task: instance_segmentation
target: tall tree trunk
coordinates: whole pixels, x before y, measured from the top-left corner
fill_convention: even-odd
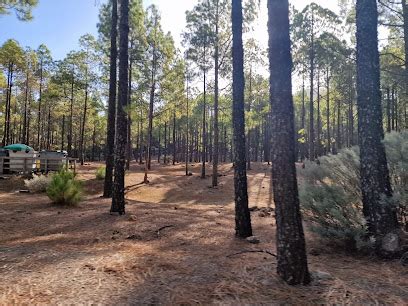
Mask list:
[[[401,0],[402,9],[403,17],[404,47],[405,70],[405,80],[404,84],[405,98],[405,103],[408,103],[407,102],[408,96],[408,4],[407,6],[406,0]],[[405,121],[406,127],[407,128],[408,128],[407,121]],[[406,111],[407,104],[406,104],[405,105],[405,113]]]
[[[27,114],[28,110],[29,92],[29,68],[27,68],[26,74],[25,93],[24,107],[23,122],[22,141],[22,142],[24,145],[27,141],[27,121],[28,117]]]
[[[151,150],[152,144],[153,122],[154,101],[155,97],[156,77],[157,56],[156,53],[156,40],[157,32],[156,34],[157,24],[157,18],[156,16],[155,23],[155,27],[154,25],[155,31],[155,35],[153,43],[153,54],[152,65],[151,80],[150,91],[149,114],[148,137],[148,143],[147,148],[148,152],[147,154],[148,158],[147,163],[147,169],[150,170],[151,168]]]
[[[164,139],[164,164],[167,164],[167,152],[168,148],[167,143],[167,121],[165,121]]]
[[[326,111],[327,131],[327,154],[330,154],[331,152],[331,142],[330,123],[330,72],[329,68],[327,68],[326,75]]]
[[[74,68],[72,65],[71,78],[71,89],[70,108],[70,113],[69,126],[68,145],[68,156],[71,157],[73,156],[72,146],[73,132],[73,114],[74,94]]]
[[[49,150],[50,150],[51,143],[52,139],[51,135],[52,123],[51,112],[51,108],[52,107],[48,106],[48,112],[47,129],[47,136],[46,149]]]
[[[187,177],[189,174],[189,169],[188,165],[189,159],[189,132],[190,124],[189,119],[190,121],[189,114],[189,98],[190,100],[189,91],[189,73],[187,69],[186,72],[186,121],[187,119],[186,126],[186,142],[185,161],[185,173]]]
[[[250,127],[249,126],[248,130],[246,147],[247,151],[246,155],[247,163],[247,170],[251,170],[251,137],[252,131]],[[253,93],[252,95],[252,65],[250,66],[249,79],[249,96],[247,108],[248,114],[251,110],[252,106]]]
[[[350,128],[349,132],[350,146],[354,146],[355,145],[354,128],[354,105],[353,107],[354,101],[353,103],[354,97],[354,91],[353,82],[352,71],[350,71],[349,93],[349,122]]]
[[[204,82],[203,80],[204,91],[203,96],[204,94],[203,104],[202,133],[202,157],[201,178],[205,180],[206,174],[206,149],[207,144],[206,129],[206,110],[207,112],[206,105],[206,70],[204,67]],[[208,42],[205,42],[204,46],[204,63],[206,60],[206,46],[205,44]]]
[[[369,233],[375,237],[377,250],[380,255],[384,255],[389,252],[395,252],[395,249],[386,249],[383,240],[390,234],[395,234],[398,229],[398,223],[395,208],[388,202],[384,202],[384,196],[391,198],[392,192],[384,145],[382,141],[384,136],[382,118],[382,113],[380,87],[380,79],[378,41],[378,32],[377,28],[378,20],[377,4],[376,0],[357,0],[356,12],[357,34],[357,77],[360,155],[361,173],[361,184],[363,199],[363,211],[368,223]]]
[[[115,171],[111,212],[116,212],[121,215],[125,213],[125,167],[127,136],[127,117],[126,110],[128,103],[128,79],[129,57],[129,0],[121,0],[120,5],[120,14],[119,31],[120,35],[119,50],[119,76],[118,99],[116,132],[115,155]]]
[[[305,126],[306,119],[306,115],[305,96],[305,78],[303,74],[302,79],[302,101],[301,120],[301,128],[303,132],[304,142],[300,144],[301,152],[301,161],[303,162],[306,156],[306,145],[307,147],[306,140],[306,124]]]
[[[82,124],[80,140],[80,162],[82,166],[84,163],[84,152],[85,150],[84,145],[84,141],[86,125],[87,114],[88,104],[88,68],[86,68],[85,79],[86,79],[85,84],[85,97],[83,113]]]
[[[310,59],[310,102],[309,109],[310,107],[309,120],[309,159],[314,162],[315,156],[315,142],[314,119],[314,67],[315,63],[314,36],[314,13],[312,10],[311,31],[311,36]]]
[[[112,196],[113,186],[114,151],[115,143],[116,119],[116,113],[117,77],[117,58],[118,54],[117,45],[117,38],[118,34],[117,29],[118,18],[117,3],[118,0],[112,0],[112,24],[111,28],[110,65],[109,95],[107,121],[107,134],[105,154],[106,154],[106,171],[104,183],[104,190],[103,197],[108,198]]]
[[[63,151],[65,147],[65,115],[63,115],[62,120],[61,137],[61,151]]]
[[[342,122],[341,111],[341,104],[340,100],[337,100],[337,137],[336,141],[337,147],[337,153],[342,147],[342,141],[341,126]]]
[[[213,152],[213,165],[212,186],[214,187],[218,185],[218,173],[219,151],[219,92],[219,0],[216,0],[216,10],[215,33],[215,77],[214,100],[214,129]]]
[[[277,271],[284,281],[291,285],[308,284],[310,280],[308,269],[304,235],[300,211],[297,184],[295,161],[294,126],[294,115],[291,78],[292,68],[292,61],[290,47],[289,24],[289,7],[288,0],[268,0],[268,9],[269,21],[268,25],[269,39],[270,85],[270,96],[272,112],[272,137],[273,141],[272,154],[272,173],[273,193],[276,210],[277,234]]]
[[[320,95],[320,70],[318,70],[317,73],[317,118],[317,134],[316,147],[317,145],[316,151],[316,155],[319,157],[321,154],[321,115],[320,100],[321,102]]]
[[[133,62],[132,57],[129,62],[129,76],[128,83],[129,81],[128,90],[128,104],[127,115],[128,119],[127,132],[127,139],[126,158],[126,170],[130,170],[130,164],[133,156],[132,141],[132,110],[131,106],[132,102],[132,72]],[[133,47],[133,41],[131,44],[131,50]]]
[[[244,69],[244,57],[242,37],[243,19],[242,4],[242,0],[232,0],[232,22],[233,44],[232,54],[233,60],[233,105],[234,149],[234,179],[235,201],[235,228],[237,236],[243,238],[252,236],[252,230],[250,213],[248,203],[246,164],[245,125],[245,111],[244,92],[245,88]]]
[[[4,135],[2,145],[5,146],[9,144],[10,144],[10,131],[11,111],[11,101],[13,82],[13,74],[14,64],[10,62],[8,70],[8,79],[7,86],[6,99],[5,118],[5,122]]]
[[[394,122],[395,116],[395,92],[394,85],[392,85],[391,90],[391,130],[393,131],[395,128],[395,120]]]
[[[40,64],[40,79],[38,107],[38,111],[37,120],[38,120],[37,125],[37,149],[40,150],[41,150],[41,125],[42,105],[42,96],[43,76],[43,59],[41,59]]]
[[[177,157],[176,156],[177,152],[176,139],[176,117],[175,108],[173,111],[173,132],[172,136],[173,144],[173,165],[175,165]]]
[[[94,127],[92,137],[92,146],[91,157],[91,161],[93,162],[95,161],[96,145],[96,124],[94,124]]]
[[[30,134],[31,120],[31,109],[32,93],[30,88],[29,95],[28,105],[27,112],[27,120],[26,137],[26,145],[30,145],[30,138],[31,132]]]

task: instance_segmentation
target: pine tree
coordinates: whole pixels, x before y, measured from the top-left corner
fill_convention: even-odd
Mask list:
[[[233,115],[234,137],[234,177],[235,199],[235,211],[236,235],[242,238],[252,236],[252,230],[250,214],[248,206],[247,180],[246,169],[245,121],[244,100],[244,90],[245,86],[244,73],[244,54],[242,38],[243,23],[242,0],[232,0],[232,21],[233,43],[232,55],[233,57]]]
[[[127,117],[126,110],[128,102],[128,79],[129,57],[129,0],[121,0],[120,5],[120,12],[119,33],[120,37],[119,44],[119,75],[118,98],[116,131],[115,154],[115,171],[112,201],[111,212],[116,212],[121,215],[125,213],[125,196],[124,192],[125,186],[125,171],[127,136]]]
[[[295,163],[295,146],[294,115],[291,78],[292,68],[292,62],[290,46],[289,23],[289,7],[288,0],[268,0],[268,6],[269,24],[268,22],[269,42],[270,82],[270,98],[272,113],[271,119],[272,139],[272,177],[274,201],[276,210],[277,236],[277,259],[278,263],[277,272],[289,285],[308,284],[310,280],[307,264],[307,259],[305,247],[305,241],[300,212]]]
[[[110,62],[110,69],[109,92],[107,133],[106,150],[106,172],[104,184],[104,197],[108,198],[112,196],[114,157],[116,115],[117,75],[117,24],[118,20],[117,7],[117,0],[112,0],[112,12],[111,33]]]
[[[384,253],[384,239],[388,234],[395,233],[398,229],[397,215],[395,210],[385,198],[392,198],[392,192],[386,155],[383,142],[384,135],[382,119],[382,111],[380,87],[380,69],[378,45],[378,31],[377,27],[378,21],[377,0],[358,0],[356,6],[357,40],[357,94],[359,129],[359,137],[362,191],[363,199],[363,211],[368,223],[369,231],[376,239],[376,248],[380,255]]]

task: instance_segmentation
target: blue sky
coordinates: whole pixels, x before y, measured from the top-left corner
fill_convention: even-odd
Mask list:
[[[23,47],[28,46],[36,49],[41,43],[45,43],[51,51],[54,59],[61,59],[71,50],[77,48],[78,44],[78,40],[81,35],[88,33],[96,35],[97,31],[96,25],[98,21],[98,13],[99,9],[95,4],[98,0],[40,0],[38,6],[33,10],[34,20],[29,22],[22,22],[17,19],[14,14],[4,16],[0,16],[0,45],[10,38],[18,40]]]
[[[84,34],[89,33],[97,36],[97,27],[100,4],[108,0],[39,0],[39,4],[33,11],[34,19],[29,22],[22,22],[18,20],[14,14],[0,16],[0,46],[9,38],[15,38],[24,47],[28,46],[35,49],[42,43],[46,44],[55,59],[62,59],[70,51],[78,48],[78,39]],[[166,30],[174,32],[177,40],[184,26],[183,22],[175,24],[172,19],[174,18],[174,10],[176,10],[177,20],[184,20],[184,11],[191,8],[196,0],[176,0],[180,6],[174,6],[173,0],[144,0],[144,5],[147,6],[154,3],[163,11],[163,23]],[[171,1],[173,4],[169,5]]]

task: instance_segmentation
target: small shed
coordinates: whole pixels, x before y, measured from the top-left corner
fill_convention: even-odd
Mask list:
[[[67,162],[67,153],[68,152],[59,150],[57,151],[44,151],[46,150],[42,151],[38,154],[38,158],[40,159],[40,169],[42,172],[55,171],[59,171]]]
[[[24,144],[13,144],[3,148],[7,151],[7,156],[10,159],[4,159],[4,169],[8,169],[10,173],[17,172],[22,172],[28,169],[35,170],[37,167],[36,162],[37,152],[31,147]]]

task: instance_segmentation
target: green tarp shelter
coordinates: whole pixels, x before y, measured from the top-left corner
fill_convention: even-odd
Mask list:
[[[31,147],[24,144],[14,144],[7,146],[2,149],[13,151],[17,151],[20,152],[24,151],[27,152],[31,152],[35,150]]]

